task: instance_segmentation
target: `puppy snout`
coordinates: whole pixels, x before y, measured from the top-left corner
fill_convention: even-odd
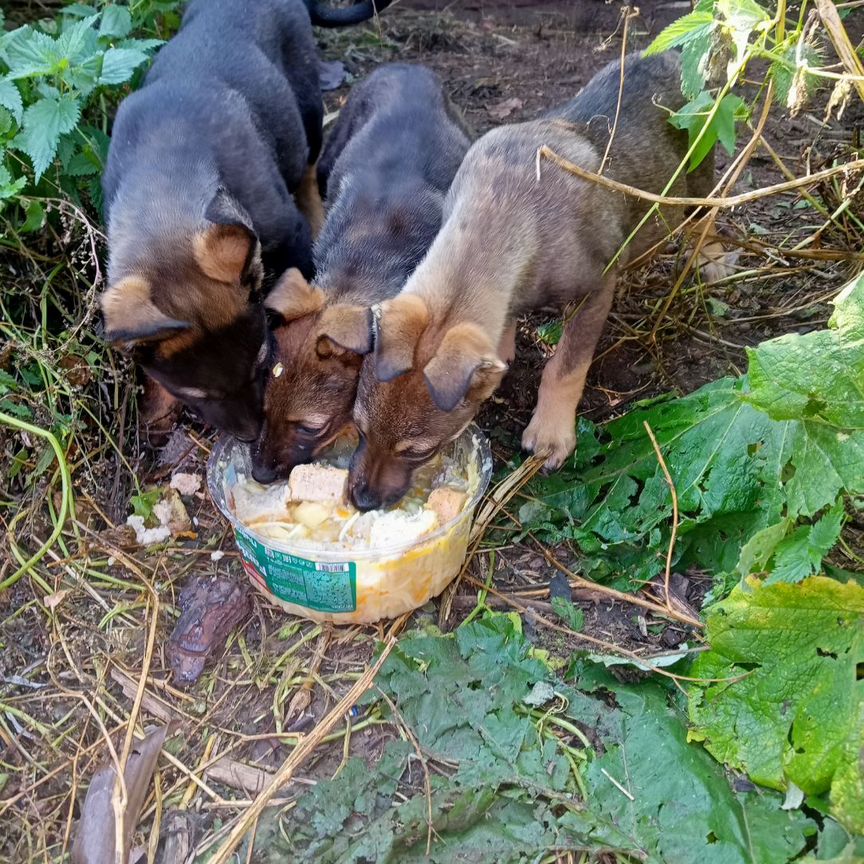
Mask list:
[[[352,486],[350,494],[353,505],[362,512],[378,509],[382,506],[382,499],[379,493],[373,489],[365,481]]]
[[[257,465],[253,465],[252,470],[253,479],[257,482],[265,485],[274,482],[277,478],[277,473],[275,469],[265,466]]]

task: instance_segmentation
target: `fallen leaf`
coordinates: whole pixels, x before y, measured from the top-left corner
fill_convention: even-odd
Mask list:
[[[487,111],[494,119],[502,120],[508,117],[516,111],[521,110],[524,104],[522,100],[517,97],[514,97],[487,107]]]
[[[114,765],[111,763],[99,769],[93,777],[87,792],[71,853],[73,864],[115,864],[115,817],[112,800],[116,774]],[[148,794],[153,773],[168,731],[168,726],[164,726],[150,732],[144,739],[134,744],[129,755],[124,774],[127,796],[124,818],[124,834],[121,861],[128,861],[132,837],[141,810]]]
[[[46,608],[53,611],[54,609],[58,607],[69,593],[68,589],[62,589],[43,598],[43,602]]]
[[[247,588],[227,578],[218,578],[214,580],[196,579],[190,582],[181,593],[180,602],[182,613],[172,634],[168,647],[168,656],[176,681],[185,684],[194,683],[200,676],[208,659],[213,655],[220,653],[229,635],[249,614],[250,604]]]
[[[262,768],[236,761],[227,757],[224,757],[217,762],[205,769],[205,775],[210,779],[234,789],[255,795],[268,785],[273,775]]]

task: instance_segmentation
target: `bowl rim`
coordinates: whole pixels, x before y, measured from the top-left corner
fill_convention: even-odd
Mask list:
[[[223,517],[227,519],[233,528],[251,537],[266,548],[314,562],[331,563],[347,563],[390,559],[439,540],[462,522],[471,520],[490,483],[493,469],[493,463],[490,443],[487,437],[475,423],[470,423],[454,440],[454,444],[469,435],[475,442],[480,481],[469,501],[458,514],[431,532],[412,541],[393,544],[386,546],[353,550],[347,549],[315,548],[297,545],[263,536],[253,529],[243,524],[229,508],[221,487],[221,473],[218,469],[219,460],[233,449],[243,449],[249,446],[227,435],[223,435],[215,444],[206,465],[206,476],[208,492],[212,501]]]

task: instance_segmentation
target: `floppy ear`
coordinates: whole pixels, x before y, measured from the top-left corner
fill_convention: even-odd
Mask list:
[[[201,270],[210,278],[223,283],[233,284],[242,280],[259,256],[259,245],[250,220],[224,191],[219,191],[210,202],[205,212],[206,226],[193,237],[193,249],[196,261]]]
[[[141,276],[130,275],[111,285],[102,296],[100,301],[105,323],[105,332],[106,340],[112,343],[133,343],[159,341],[182,330],[190,329],[191,324],[169,317],[153,304],[149,283]]]
[[[375,350],[375,374],[380,381],[387,382],[412,369],[417,342],[428,324],[429,316],[428,309],[424,301],[415,294],[403,293],[382,304],[377,326]]]
[[[283,320],[287,322],[318,311],[323,308],[325,301],[324,293],[319,288],[311,286],[297,268],[289,268],[280,278],[274,287],[264,299],[265,308],[279,315]]]
[[[322,358],[347,352],[359,355],[368,354],[372,349],[372,313],[371,308],[344,304],[335,304],[324,309],[321,315],[319,326],[319,335],[316,344],[316,352]]]
[[[499,359],[494,346],[484,332],[476,325],[468,323],[454,325],[446,334],[435,355],[424,368],[424,376],[435,404],[442,411],[452,411],[469,394],[481,402],[489,397],[497,387],[508,366]]]

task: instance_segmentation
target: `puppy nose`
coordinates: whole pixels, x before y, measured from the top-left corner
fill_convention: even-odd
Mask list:
[[[352,487],[351,492],[351,496],[352,502],[357,509],[363,512],[379,509],[381,505],[381,497],[377,494],[375,490],[369,488],[368,483],[359,483]]]
[[[273,468],[263,465],[253,463],[252,470],[253,479],[257,482],[265,485],[271,483],[277,479],[277,471]]]

